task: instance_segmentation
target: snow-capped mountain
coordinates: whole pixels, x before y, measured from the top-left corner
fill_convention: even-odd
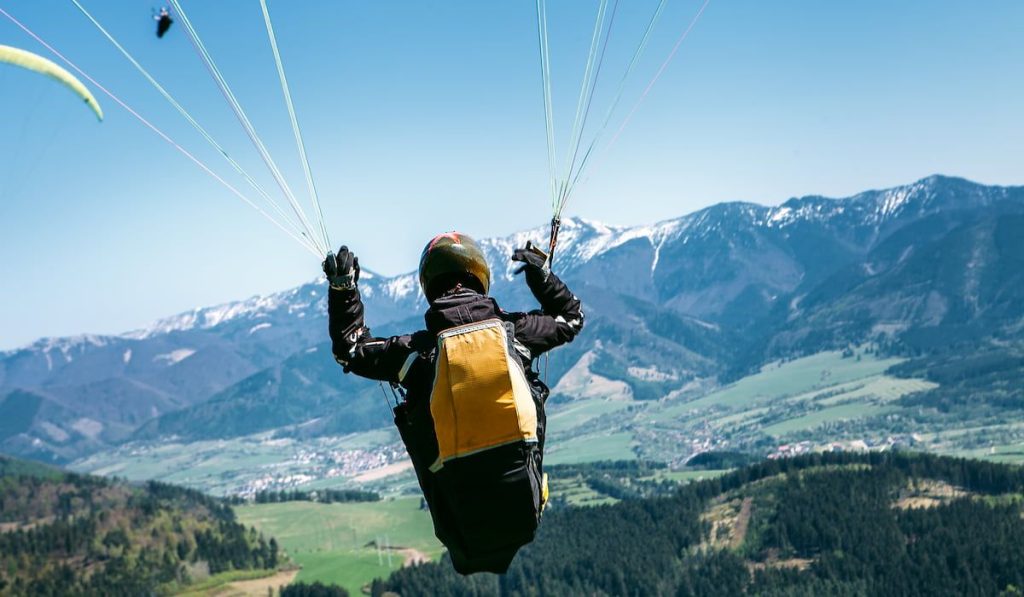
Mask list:
[[[578,341],[552,355],[549,375],[556,392],[574,393],[582,374],[602,379],[637,398],[655,399],[698,379],[709,379],[754,366],[774,356],[869,339],[883,333],[894,339],[945,325],[974,326],[977,334],[1021,326],[1021,285],[1009,272],[1023,243],[1014,226],[1024,212],[1024,187],[988,187],[960,179],[934,176],[909,185],[838,199],[802,196],[773,207],[729,202],[649,226],[621,227],[574,218],[563,220],[554,268],[583,299],[588,313],[588,330]],[[320,430],[381,423],[383,411],[332,418],[332,398],[360,395],[367,388],[340,373],[326,346],[324,283],[318,279],[294,289],[167,317],[147,328],[118,335],[44,339],[17,350],[0,353],[0,421],[0,450],[62,461],[135,434],[232,434],[320,418]],[[379,334],[415,327],[424,306],[415,272],[386,278],[365,270],[360,282],[369,322]],[[481,242],[494,271],[493,292],[506,309],[533,309],[533,302],[507,257],[528,240],[546,245],[546,226]],[[569,370],[572,377],[560,389],[556,382]]]

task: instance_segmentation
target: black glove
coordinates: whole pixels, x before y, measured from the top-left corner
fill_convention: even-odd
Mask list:
[[[544,251],[527,241],[526,247],[515,250],[510,258],[514,261],[525,264],[514,273],[519,274],[529,270],[528,275],[541,275],[541,281],[546,280],[550,271],[550,267],[548,256]]]
[[[323,270],[332,289],[339,290],[354,290],[359,279],[360,269],[358,259],[346,246],[342,246],[337,254],[329,253],[323,263]]]

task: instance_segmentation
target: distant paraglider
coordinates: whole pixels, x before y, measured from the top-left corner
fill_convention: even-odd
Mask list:
[[[154,18],[157,22],[156,36],[161,39],[166,33],[174,22],[167,7],[162,7],[158,15],[154,15]]]
[[[101,122],[103,119],[103,112],[98,102],[89,90],[72,74],[52,61],[30,52],[9,46],[0,45],[0,63],[21,67],[51,78],[62,84],[73,92],[89,106]]]

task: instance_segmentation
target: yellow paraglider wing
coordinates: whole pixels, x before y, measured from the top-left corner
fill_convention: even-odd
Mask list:
[[[103,120],[103,112],[96,99],[86,87],[74,76],[62,67],[47,59],[30,52],[9,46],[0,45],[0,64],[5,63],[24,68],[49,77],[59,82],[71,90],[83,100],[93,111],[99,120]]]

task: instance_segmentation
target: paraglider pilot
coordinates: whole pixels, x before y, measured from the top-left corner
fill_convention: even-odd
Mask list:
[[[157,27],[156,34],[158,38],[162,38],[174,22],[170,15],[168,8],[162,7],[158,15],[154,15],[154,18],[157,22]]]
[[[329,327],[335,359],[350,373],[391,384],[406,398],[394,410],[394,419],[408,451],[433,520],[435,534],[446,545],[456,572],[467,574],[485,571],[504,574],[519,548],[533,540],[547,497],[547,479],[543,472],[545,402],[550,391],[530,364],[540,355],[574,339],[585,323],[580,301],[550,269],[546,254],[531,246],[514,251],[511,259],[522,264],[518,271],[542,308],[528,313],[503,311],[489,293],[491,274],[483,253],[471,237],[453,231],[433,238],[420,255],[419,282],[430,306],[425,313],[425,329],[411,334],[384,338],[373,336],[364,321],[364,308],[358,288],[359,260],[344,246],[323,263],[330,287],[328,299]]]

